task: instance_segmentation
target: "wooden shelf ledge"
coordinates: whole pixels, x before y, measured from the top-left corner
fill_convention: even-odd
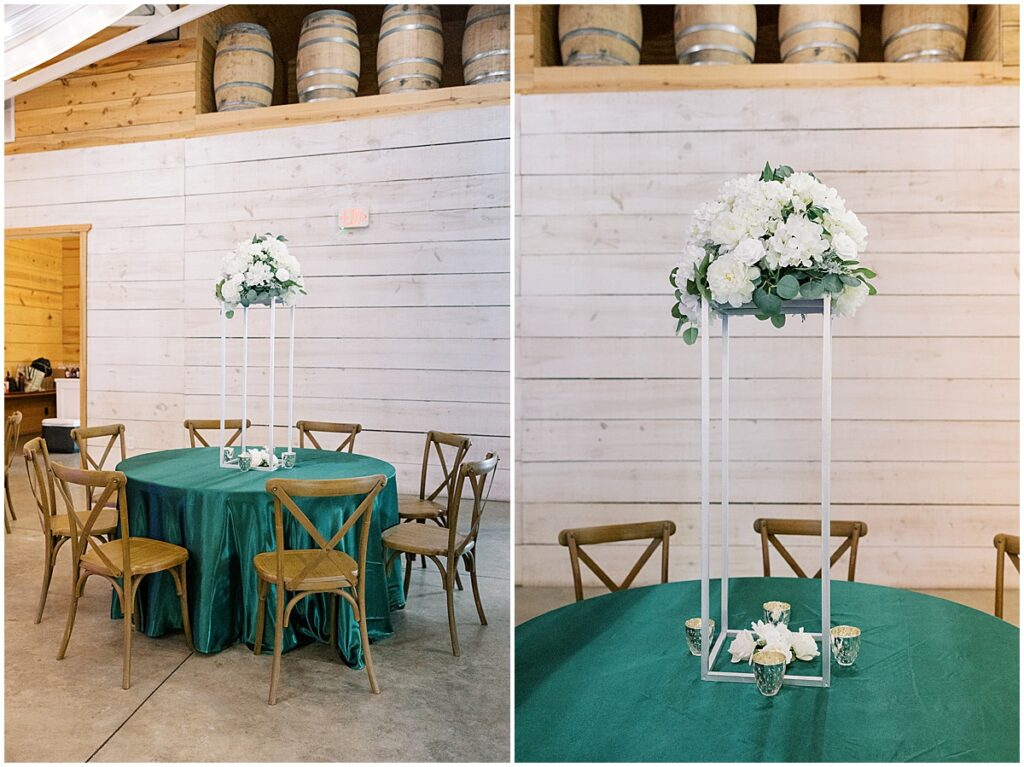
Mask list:
[[[964,62],[929,64],[903,64],[876,62],[819,65],[807,64],[757,64],[745,66],[700,67],[677,65],[650,65],[627,67],[571,67],[551,66],[534,68],[531,76],[517,80],[517,92],[524,94],[655,90],[782,88],[807,87],[996,85],[1019,81],[1019,70],[993,61],[969,61]]]
[[[510,102],[510,82],[452,87],[432,90],[367,96],[348,99],[300,104],[288,104],[240,111],[200,114],[195,117],[195,130],[190,134],[195,136],[286,127],[299,125],[435,111],[445,109],[503,105]]]

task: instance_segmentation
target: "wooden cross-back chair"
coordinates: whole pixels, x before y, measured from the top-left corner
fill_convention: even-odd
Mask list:
[[[429,519],[441,526],[446,526],[447,504],[436,500],[444,492],[450,499],[459,468],[472,445],[471,440],[467,437],[455,434],[432,430],[427,433],[424,448],[419,492],[418,496],[399,496],[399,516],[402,521],[424,523]],[[432,451],[436,455],[442,474],[441,481],[433,488],[428,487],[428,476]],[[453,448],[454,452],[446,456],[445,447]]]
[[[777,535],[821,537],[822,523],[818,520],[759,518],[753,522],[753,529],[760,535],[762,552],[764,577],[769,577],[771,573],[769,545],[775,548],[798,577],[805,578],[809,577],[779,540]],[[830,521],[830,537],[844,537],[843,541],[830,557],[830,567],[834,565],[849,550],[848,581],[854,581],[859,541],[868,534],[867,524],[860,521]],[[822,572],[820,566],[813,578],[821,578]]]
[[[184,426],[188,432],[190,441],[190,447],[194,448],[198,446],[211,447],[201,431],[215,431],[219,432],[221,423],[219,419],[185,419]],[[225,431],[234,430],[226,441],[224,446],[232,446],[242,434],[242,419],[225,419],[224,424]],[[245,419],[245,429],[250,429],[252,425],[250,419]]]
[[[125,434],[125,428],[123,424],[111,424],[91,427],[79,427],[72,430],[71,435],[78,445],[80,457],[81,468],[87,470],[104,471],[108,459],[116,444],[119,448],[119,460],[123,461],[126,457]],[[95,456],[100,453],[98,447],[90,452],[89,440],[106,438],[106,442],[102,444],[102,453],[97,461]],[[88,507],[92,505],[93,493],[93,487],[86,486],[86,499]],[[116,498],[111,501],[116,504]]]
[[[316,438],[314,432],[346,435],[334,452],[342,452],[346,450],[350,453],[354,452],[354,448],[356,437],[362,430],[361,424],[355,423],[341,423],[318,421],[299,420],[296,424],[299,434],[299,448],[305,447],[305,442],[307,438],[315,449],[324,450]]]
[[[337,644],[337,613],[340,598],[348,602],[359,625],[361,641],[371,692],[380,693],[375,675],[367,629],[365,607],[365,584],[367,549],[375,499],[388,481],[382,474],[363,477],[333,480],[295,480],[273,479],[266,482],[266,491],[273,497],[276,550],[255,555],[253,562],[259,581],[257,622],[253,654],[261,653],[264,627],[266,596],[272,584],[275,588],[274,654],[268,703],[274,706],[277,698],[283,642],[283,633],[293,609],[300,600],[315,594],[329,594],[330,641],[333,649]],[[326,539],[296,503],[294,498],[342,498],[350,496],[366,496],[330,539]],[[284,528],[284,508],[309,535],[317,547],[312,549],[287,549]],[[359,531],[357,558],[337,548],[346,535],[358,522],[361,526]],[[285,602],[288,591],[295,595]]]
[[[68,517],[68,513],[58,513],[57,498],[48,450],[45,442],[40,436],[24,444],[23,452],[29,484],[39,512],[44,545],[43,580],[35,622],[40,623],[43,614],[54,567],[61,547],[71,539],[73,522]],[[92,533],[97,539],[107,541],[112,539],[117,530],[118,516],[116,509],[104,507],[92,525]],[[78,527],[84,526],[89,516],[89,511],[74,510]]]
[[[11,499],[9,483],[9,474],[13,461],[20,435],[21,422],[23,417],[21,411],[15,411],[5,419],[4,455],[5,530],[11,532],[10,521],[18,519]]]
[[[1007,557],[1020,573],[1020,536],[1000,533],[996,535],[993,542],[997,552],[996,570],[995,601],[994,615],[999,618],[1003,618],[1004,606],[1004,582],[1005,560]]]
[[[457,632],[454,602],[457,568],[461,560],[469,573],[477,611],[482,625],[488,625],[478,589],[476,553],[480,524],[499,459],[495,453],[488,453],[482,461],[460,463],[456,480],[449,497],[447,512],[448,527],[400,524],[385,531],[382,537],[385,548],[389,550],[384,571],[389,571],[397,557],[404,553],[410,556],[420,555],[433,561],[440,571],[447,598],[449,627],[453,654],[459,657],[460,649]],[[460,532],[458,526],[462,494],[468,480],[474,500],[469,527],[466,532]],[[405,590],[407,595],[410,582],[412,558],[406,558]],[[491,482],[487,483],[487,476],[491,474]]]
[[[667,520],[575,528],[559,531],[558,542],[568,548],[573,577],[576,602],[584,600],[580,566],[580,560],[592,571],[611,592],[628,589],[644,566],[658,548],[662,546],[661,569],[661,583],[668,583],[669,539],[676,531],[675,523]],[[621,583],[617,583],[580,547],[589,545],[649,539],[650,543]]]
[[[132,628],[137,616],[135,605],[139,584],[146,575],[166,571],[170,574],[180,601],[183,627],[188,646],[192,650],[192,638],[187,603],[186,569],[188,554],[185,548],[169,543],[130,535],[128,510],[125,493],[126,477],[122,472],[76,469],[52,462],[51,469],[54,476],[57,495],[63,502],[69,524],[69,535],[72,551],[72,597],[63,638],[57,659],[64,659],[73,629],[79,601],[88,578],[97,575],[108,581],[117,595],[123,615],[123,653],[122,688],[130,688]],[[112,503],[116,505],[122,538],[103,543],[98,526]],[[88,512],[76,513],[69,485],[99,491]]]

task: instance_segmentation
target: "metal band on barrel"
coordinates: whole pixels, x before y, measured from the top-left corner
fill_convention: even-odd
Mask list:
[[[297,76],[297,83],[309,78],[326,74],[338,74],[348,76],[353,78],[359,81],[359,75],[351,70],[337,67],[327,67],[314,69],[304,72]]]
[[[270,39],[270,34],[266,28],[258,24],[243,22],[239,22],[225,27],[222,32],[221,38],[229,34],[235,33],[254,34]]]
[[[468,30],[470,26],[471,26],[479,21],[500,16],[509,16],[510,14],[508,7],[507,7],[474,17],[472,20],[467,21],[463,30]]]
[[[803,51],[821,48],[828,48],[842,51],[853,60],[856,61],[858,54],[856,50],[849,46],[841,43],[825,41],[801,44],[790,49],[783,57],[783,64],[792,56]],[[829,62],[833,64],[838,62]]]
[[[323,24],[303,28],[302,34],[306,34],[316,30],[327,29],[341,29],[352,32],[353,34],[358,35],[358,31],[356,27],[342,24]]]
[[[357,91],[353,88],[347,86],[336,84],[323,84],[310,86],[303,89],[299,92],[299,101],[305,103],[311,100],[304,97],[306,94],[320,90],[338,90],[348,92],[353,96],[357,96]]]
[[[608,36],[620,40],[629,44],[639,52],[641,51],[640,45],[631,38],[624,34],[616,31],[604,28],[600,28],[586,27],[573,30],[560,37],[560,44],[571,38],[583,35],[589,35]]]
[[[377,69],[378,76],[388,69],[395,66],[416,63],[425,63],[434,66],[443,71],[443,66],[439,61],[426,57],[406,57],[392,60]]]
[[[382,18],[382,23],[395,18],[399,18],[405,16],[440,15],[440,8],[436,5],[426,5],[422,7],[427,10],[408,10],[388,15],[388,10],[401,7],[400,5],[386,5]]]
[[[738,35],[744,37],[750,42],[756,45],[756,38],[748,32],[737,25],[726,23],[717,23],[710,22],[692,25],[685,28],[675,35],[676,42],[681,37],[694,33],[706,31],[719,31]]]
[[[473,85],[485,80],[493,80],[495,82],[504,82],[509,80],[511,74],[510,70],[497,70],[499,71],[494,71],[483,73],[472,78],[465,85]]]
[[[303,23],[328,16],[336,16],[341,15],[351,20],[354,24],[356,21],[354,15],[346,11],[337,9],[326,9],[320,11],[312,12],[306,16]]]
[[[742,57],[752,64],[754,58],[744,51],[734,46],[718,43],[693,44],[677,54],[677,63],[683,63],[682,59],[691,57],[695,54],[707,51],[718,51],[737,55]]]
[[[860,32],[848,25],[840,22],[830,21],[808,21],[794,26],[788,29],[779,39],[780,45],[792,36],[811,29],[827,29],[845,32],[855,37],[860,40]]]
[[[480,52],[463,61],[463,68],[483,58],[494,56],[509,56],[511,52],[510,48],[499,48]]]
[[[247,81],[230,81],[232,82],[222,83],[214,88],[214,92],[215,94],[222,89],[230,87],[252,87],[266,91],[268,93],[273,94],[272,88],[262,83]]]
[[[617,64],[629,66],[630,62],[622,58],[606,52],[595,54],[579,52],[575,52],[571,54],[566,62],[567,65],[573,65],[579,62],[596,62],[591,64],[584,63],[583,66],[592,66],[599,65],[603,63],[613,62]]]
[[[921,58],[935,59],[941,61],[956,61],[960,60],[960,56],[953,49],[924,49],[922,50],[909,52],[897,58],[894,63],[910,61]]]
[[[426,24],[415,23],[402,25],[388,29],[387,31],[380,34],[378,40],[382,40],[392,34],[403,31],[426,30],[442,35],[442,31],[440,28]]]
[[[938,31],[951,32],[966,39],[966,31],[952,24],[942,23],[934,22],[936,23],[927,23],[915,24],[898,30],[885,39],[883,43],[883,47],[887,47],[891,42],[904,36],[918,32],[927,31]]]
[[[226,48],[221,48],[216,51],[217,55],[220,55],[233,52],[256,52],[267,56],[273,59],[273,52],[262,48],[246,46],[233,46]]]
[[[340,43],[354,47],[358,50],[359,46],[358,42],[348,38],[332,36],[320,37],[309,40],[305,40],[298,45],[298,51],[310,45],[326,42]]]
[[[217,112],[230,111],[236,111],[244,109],[261,108],[267,106],[256,101],[241,100],[227,100],[229,101],[217,102]]]
[[[440,84],[440,78],[435,76],[421,73],[411,73],[407,74],[395,75],[377,83],[380,90],[389,83],[402,80],[412,80],[417,79],[432,82],[439,86]]]

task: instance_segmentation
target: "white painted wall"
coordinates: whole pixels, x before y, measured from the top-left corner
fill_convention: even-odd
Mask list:
[[[564,527],[666,518],[677,521],[671,556],[672,579],[699,577],[699,351],[674,337],[668,274],[684,239],[690,212],[728,177],[781,163],[814,172],[842,193],[871,231],[865,263],[878,271],[878,291],[855,319],[834,323],[833,519],[863,519],[870,526],[858,560],[858,580],[907,587],[991,587],[994,577],[993,534],[1018,531],[1018,88],[1001,87],[747,90],[520,96],[519,100],[517,328],[517,583],[532,585],[571,584],[568,555],[555,538]],[[820,318],[779,331],[748,318],[732,326],[732,573],[761,574],[760,547],[751,525],[756,516],[815,517],[819,495]],[[622,544],[594,552],[613,574],[624,574],[644,545]],[[816,556],[814,540],[789,548],[808,565]],[[773,573],[790,574],[780,557],[774,556]],[[645,583],[657,578],[656,567],[648,566]],[[845,578],[845,558],[833,573]]]
[[[396,464],[401,492],[416,492],[425,431],[437,429],[472,435],[474,458],[495,449],[504,459],[491,497],[509,498],[509,108],[495,106],[208,137],[10,156],[5,158],[5,210],[7,227],[90,223],[88,274],[89,423],[125,422],[130,453],[187,446],[184,418],[218,416],[219,319],[212,291],[223,253],[255,232],[284,233],[303,266],[309,294],[299,309],[296,346],[296,419],[359,421],[365,426],[356,449]],[[335,215],[346,207],[368,207],[370,228],[338,232]],[[251,391],[265,392],[267,347],[252,347]],[[275,422],[286,424],[284,377],[279,375]],[[263,401],[249,417],[266,425]],[[267,313],[251,319],[257,332]]]

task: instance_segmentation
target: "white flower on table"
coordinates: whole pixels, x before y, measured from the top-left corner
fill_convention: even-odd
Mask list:
[[[760,270],[756,267],[746,265],[731,254],[718,257],[707,269],[708,282],[714,301],[720,304],[728,304],[734,307],[738,307],[750,301],[755,287],[752,281],[760,275]]]
[[[793,656],[792,649],[792,632],[785,626],[763,621],[752,622],[752,628],[764,650],[774,650],[784,654],[787,664],[792,661]]]
[[[802,626],[798,632],[791,632],[791,646],[794,654],[800,661],[809,661],[820,654],[816,640],[809,634],[805,634]]]
[[[757,648],[757,643],[752,633],[748,630],[741,630],[736,636],[727,651],[732,655],[732,663],[738,663],[742,661],[750,661]]]

